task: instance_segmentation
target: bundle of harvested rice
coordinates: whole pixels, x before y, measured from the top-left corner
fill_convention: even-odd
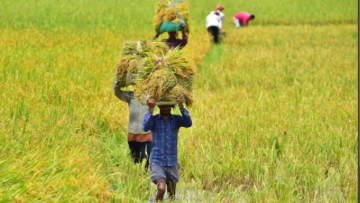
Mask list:
[[[129,84],[135,84],[127,82],[127,78],[129,81],[129,74],[137,74],[139,70],[139,64],[148,57],[154,54],[157,55],[162,55],[170,50],[165,43],[156,41],[125,41],[121,46],[121,58],[117,66],[117,74],[119,82],[121,87],[125,87]]]
[[[191,95],[192,87],[192,83],[194,75],[194,65],[185,52],[179,51],[179,47],[169,51],[166,55],[162,56],[153,55],[152,57],[148,57],[139,64],[139,76],[137,79],[137,84],[134,89],[134,94],[140,103],[146,94],[150,98],[152,98],[159,102],[171,101],[175,103],[178,96],[182,94],[185,100],[185,104],[189,107],[192,107],[193,100]]]
[[[146,57],[152,54],[158,54],[163,52],[167,52],[169,50],[166,44],[162,42],[156,41],[148,41],[143,40],[143,41],[124,41],[121,47],[121,54],[124,55],[139,55],[142,57]]]
[[[157,34],[162,34],[160,31],[161,26],[163,22],[179,23],[182,19],[185,23],[186,27],[186,32],[189,33],[189,22],[188,24],[189,18],[189,11],[188,6],[186,3],[180,2],[173,2],[166,0],[160,0],[157,5],[157,7],[156,14],[154,18],[154,22],[155,30]]]

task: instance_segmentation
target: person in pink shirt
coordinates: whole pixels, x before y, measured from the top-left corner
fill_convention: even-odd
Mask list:
[[[255,19],[255,15],[245,12],[240,12],[235,14],[233,20],[234,18],[234,24],[236,28],[242,27],[246,27],[248,25],[248,21]]]

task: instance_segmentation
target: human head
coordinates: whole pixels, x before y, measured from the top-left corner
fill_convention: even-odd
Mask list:
[[[255,15],[251,15],[249,20],[251,20],[255,19]]]
[[[169,116],[171,113],[171,108],[174,108],[174,105],[158,105],[158,106],[160,110],[160,114],[164,116]]]
[[[215,9],[214,14],[219,16],[221,14],[216,10]]]
[[[220,10],[220,11],[224,10],[224,7],[222,5],[218,5],[216,8],[216,10]]]

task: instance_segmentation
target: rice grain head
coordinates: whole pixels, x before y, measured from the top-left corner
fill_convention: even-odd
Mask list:
[[[154,25],[156,33],[159,34],[160,32],[160,28],[163,21],[163,20],[168,21],[173,23],[177,23],[182,19],[184,20],[187,27],[187,31],[185,31],[189,34],[190,33],[189,18],[190,16],[187,2],[179,3],[175,3],[177,10],[174,5],[171,5],[168,9],[168,7],[171,2],[166,0],[159,0],[157,6],[156,13],[154,19]],[[180,20],[179,14],[182,18]]]
[[[155,54],[143,60],[139,66],[139,76],[137,79],[137,83],[134,93],[140,103],[146,94],[151,98],[153,98],[157,101],[175,101],[180,94],[184,95],[186,106],[191,107],[193,102],[191,94],[194,75],[194,65],[186,53],[177,48],[169,51],[164,57],[159,57]],[[158,68],[155,67],[158,62]]]
[[[163,55],[164,53],[168,52],[169,49],[165,43],[157,41],[124,41],[121,46],[121,58],[116,68],[118,79],[120,83],[121,87],[124,87],[126,83],[126,77],[127,73],[138,73],[141,66],[147,59],[147,57],[155,54],[159,55]]]

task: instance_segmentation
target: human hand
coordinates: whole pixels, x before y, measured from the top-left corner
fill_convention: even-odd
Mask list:
[[[181,26],[180,24],[181,31],[184,31],[185,27],[185,24],[182,22],[180,22]]]
[[[183,99],[182,95],[179,95],[177,99],[177,101],[179,108],[183,108]]]
[[[154,108],[156,104],[156,101],[152,98],[151,98],[146,101],[146,102],[149,108],[149,111],[152,112],[154,111]]]

